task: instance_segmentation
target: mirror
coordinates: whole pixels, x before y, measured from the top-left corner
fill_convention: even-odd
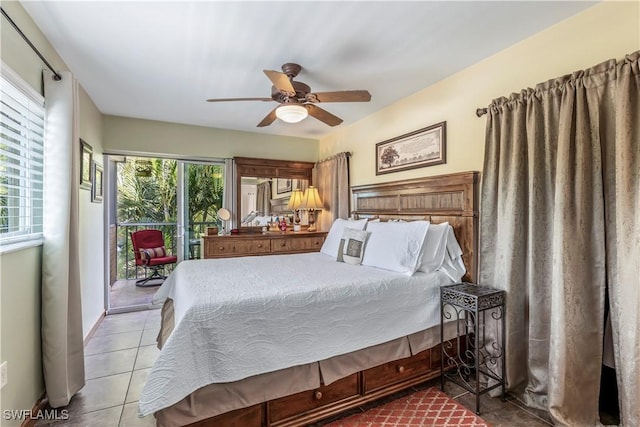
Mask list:
[[[291,219],[294,215],[287,207],[292,191],[298,188],[303,191],[311,184],[312,170],[315,163],[307,162],[235,157],[236,164],[237,196],[236,222],[239,229],[246,231],[261,231],[262,227],[277,216]]]
[[[241,179],[241,192],[239,196],[241,199],[240,221],[239,225],[245,227],[260,227],[267,226],[269,222],[273,220],[277,217],[282,218],[283,216],[289,221],[293,215],[293,211],[286,209],[293,190],[299,189],[304,192],[309,184],[308,180],[304,179],[281,178],[247,177],[243,176]]]

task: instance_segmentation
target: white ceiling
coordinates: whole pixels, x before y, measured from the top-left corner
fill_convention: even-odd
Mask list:
[[[270,97],[271,83],[263,73],[263,69],[279,70],[284,62],[296,62],[304,67],[297,79],[304,82],[315,92],[357,89],[368,89],[373,96],[370,103],[326,103],[319,106],[344,119],[345,126],[377,111],[594,4],[581,1],[489,1],[337,2],[315,1],[284,2],[204,1],[163,2],[23,1],[23,6],[74,73],[102,113],[106,114],[273,134],[317,138],[329,133],[334,129],[310,117],[297,124],[287,124],[278,120],[267,128],[256,128],[257,123],[278,104],[269,102],[206,103],[207,98],[248,97]]]

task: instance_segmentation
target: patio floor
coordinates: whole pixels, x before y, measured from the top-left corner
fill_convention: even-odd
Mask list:
[[[152,297],[158,289],[162,282],[161,280],[154,280],[147,282],[149,283],[158,285],[145,287],[136,286],[136,279],[130,280],[117,280],[110,289],[110,309],[137,306],[148,306],[152,304]]]

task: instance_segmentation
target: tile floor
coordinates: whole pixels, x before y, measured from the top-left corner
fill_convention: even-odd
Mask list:
[[[108,316],[104,318],[85,348],[85,365],[86,385],[72,400],[68,407],[69,417],[67,421],[54,423],[38,422],[37,426],[76,427],[101,427],[134,426],[138,427],[155,426],[155,418],[151,416],[140,419],[137,414],[138,397],[159,351],[155,342],[160,326],[160,310],[148,310]]]
[[[37,426],[66,427],[127,427],[134,426],[138,427],[155,426],[155,420],[152,416],[137,418],[137,400],[149,371],[159,351],[156,347],[155,341],[160,325],[160,310],[148,310],[107,316],[98,327],[85,348],[85,363],[86,385],[72,400],[68,407],[69,419],[63,422],[38,422]],[[546,413],[525,407],[517,400],[509,396],[506,402],[484,395],[481,398],[481,416],[490,426],[529,427],[544,427],[552,425]],[[475,412],[475,397],[456,385],[447,381],[444,392]],[[433,386],[439,386],[439,378],[421,386],[353,410],[342,416],[364,411],[407,394]],[[316,426],[325,425],[337,418],[317,423]]]

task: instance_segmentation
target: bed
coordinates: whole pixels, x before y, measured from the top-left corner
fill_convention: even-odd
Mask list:
[[[440,367],[439,286],[452,283],[442,271],[404,275],[372,267],[341,264],[321,252],[295,255],[188,261],[180,264],[157,293],[156,300],[164,301],[159,344],[163,349],[150,374],[139,402],[140,414],[154,413],[159,426],[189,425],[208,426],[293,426],[306,425],[438,376]],[[464,279],[473,281],[476,272],[477,222],[477,172],[470,172],[352,188],[356,218],[391,220],[426,220],[433,224],[448,222],[452,226],[462,251],[466,272]],[[457,336],[457,325],[451,322],[445,329],[445,340]]]

